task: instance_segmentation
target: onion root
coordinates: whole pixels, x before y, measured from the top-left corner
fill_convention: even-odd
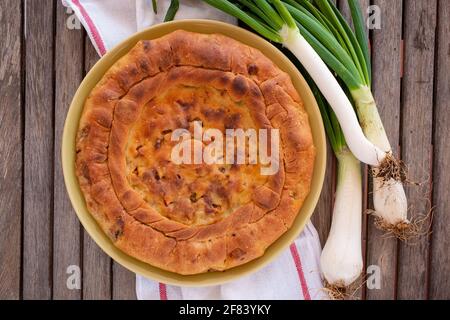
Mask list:
[[[394,237],[404,242],[409,243],[413,240],[430,234],[431,227],[433,218],[433,209],[430,209],[426,215],[420,215],[410,221],[408,220],[403,221],[396,224],[392,224],[385,221],[382,217],[378,216],[374,210],[368,210],[368,214],[373,215],[375,219],[374,223],[377,228],[385,233],[385,237]]]
[[[387,153],[386,156],[379,166],[372,168],[372,174],[374,178],[379,178],[383,181],[387,183],[392,180],[401,182],[405,183],[409,181],[407,177],[408,173],[407,167],[403,161],[398,159],[391,153]]]
[[[339,284],[332,284],[328,283],[325,279],[324,287],[323,291],[324,290],[328,295],[331,300],[357,300],[356,293],[357,291],[362,285],[357,286],[354,282],[349,288]]]

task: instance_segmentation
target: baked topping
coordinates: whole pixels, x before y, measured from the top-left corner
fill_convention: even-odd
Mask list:
[[[222,35],[207,35],[177,31],[158,39],[139,42],[132,50],[112,66],[86,100],[77,138],[77,175],[90,212],[117,247],[133,257],[160,268],[182,274],[193,274],[215,270],[225,270],[242,264],[261,256],[267,248],[290,227],[310,189],[315,153],[307,115],[289,77],[258,51]],[[246,148],[228,142],[238,141],[242,132]],[[259,133],[263,130],[269,133],[265,141]],[[275,150],[273,142],[280,142]]]

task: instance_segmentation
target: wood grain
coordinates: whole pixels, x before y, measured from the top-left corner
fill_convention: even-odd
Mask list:
[[[407,193],[412,215],[425,214],[430,210],[429,197],[432,160],[432,139],[434,60],[435,36],[437,5],[437,1],[417,1],[405,0],[404,6],[405,14],[404,28],[405,56],[402,102],[402,157],[410,169],[410,175],[414,180],[425,183],[420,187],[407,188]],[[426,299],[428,290],[428,272],[429,244],[428,237],[421,237],[413,245],[401,244],[399,252],[398,299]],[[447,275],[439,275],[443,278]]]
[[[373,91],[382,120],[395,154],[399,156],[400,122],[401,76],[401,57],[400,50],[402,35],[402,1],[380,0],[375,0],[373,4],[378,6],[381,10],[382,25],[380,30],[372,30],[372,40],[373,86]],[[370,216],[368,223],[367,264],[380,267],[381,276],[381,285],[380,289],[367,290],[367,298],[372,300],[389,299],[395,299],[397,262],[397,239],[384,237],[382,232],[374,226],[374,218]]]
[[[436,96],[435,107],[435,123],[434,140],[435,144],[434,155],[434,194],[433,201],[436,208],[434,215],[431,252],[430,287],[429,295],[431,299],[450,299],[450,254],[449,250],[450,238],[450,191],[449,187],[450,175],[448,161],[450,158],[450,116],[449,112],[450,88],[450,2],[443,0],[439,1],[438,16],[438,39],[436,59],[436,77],[435,92]]]
[[[135,275],[112,261],[81,228],[66,195],[60,164],[60,137],[69,103],[85,72],[99,59],[89,40],[81,30],[68,30],[64,25],[67,17],[60,2],[51,0],[31,1],[0,1],[0,29],[2,33],[2,45],[0,49],[0,293],[0,299],[135,299]],[[446,0],[371,0],[371,4],[380,6],[383,29],[371,31],[373,72],[373,90],[387,131],[394,149],[409,164],[411,177],[418,182],[428,181],[420,188],[408,187],[408,196],[412,214],[427,212],[431,200],[436,207],[430,244],[426,236],[414,245],[397,244],[396,240],[383,238],[381,233],[374,228],[372,217],[367,220],[367,228],[363,233],[367,264],[381,267],[381,290],[359,290],[358,297],[370,299],[450,299],[450,253],[448,247],[450,240],[449,170],[450,144],[448,101],[450,97],[450,2]],[[335,160],[329,147],[328,165],[323,191],[316,211],[312,219],[324,244],[330,227],[335,185]],[[83,290],[68,290],[66,268],[71,264],[80,265],[83,271]],[[399,77],[401,67],[400,44],[403,29],[405,48],[404,79]],[[346,0],[340,0],[339,5],[346,17],[350,16]],[[363,0],[360,5],[367,6],[370,0]],[[433,192],[429,193],[433,174]]]
[[[54,221],[53,254],[53,298],[58,299],[81,299],[81,289],[69,289],[66,284],[68,276],[67,268],[72,265],[81,266],[80,229],[80,224],[67,195],[64,183],[61,164],[61,141],[65,118],[74,94],[83,78],[83,70],[84,53],[83,49],[84,33],[81,29],[70,30],[66,25],[68,16],[61,2],[57,2],[55,48],[55,125],[54,174]]]
[[[96,244],[88,234],[84,231],[83,264],[83,300],[110,300],[112,296],[111,293],[111,260]]]
[[[83,240],[84,244],[83,249],[83,299],[91,300],[92,299],[112,299],[112,270],[111,259],[99,248],[88,234],[83,230],[84,235]],[[85,38],[85,73],[87,73],[98,60],[99,58],[94,48],[91,43],[89,38]]]
[[[113,300],[137,300],[136,293],[136,275],[132,272],[123,267],[119,264],[113,261]]]
[[[22,129],[22,95],[21,74],[22,70],[21,59],[21,50],[22,18],[20,1],[9,0],[0,2],[0,29],[2,33],[2,44],[0,48],[0,156],[0,299],[20,299],[21,238],[22,190],[22,148],[23,144]]]
[[[331,225],[332,212],[333,208],[334,197],[336,177],[336,159],[334,155],[333,151],[328,142],[327,144],[327,164],[323,186],[322,190],[317,206],[311,219],[313,224],[317,230],[322,246],[323,247],[327,239]]]
[[[53,145],[53,103],[54,85],[53,81],[54,15],[54,1],[48,0],[41,1],[27,1],[25,14],[26,42],[26,64],[25,123],[24,174],[24,221],[23,268],[23,298],[28,299],[52,299],[52,234],[53,198],[53,160],[54,156]]]

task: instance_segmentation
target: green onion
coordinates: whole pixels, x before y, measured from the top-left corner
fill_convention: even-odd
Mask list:
[[[356,57],[363,69],[367,81],[361,81],[358,88],[353,88],[354,84],[347,81],[342,77],[347,86],[354,101],[363,131],[370,141],[388,154],[385,163],[378,168],[374,168],[373,190],[374,214],[378,219],[377,225],[403,239],[413,235],[416,227],[407,218],[408,207],[405,192],[403,187],[404,173],[399,161],[392,156],[392,150],[374,99],[370,88],[371,82],[371,76],[369,50],[367,38],[365,32],[361,9],[355,0],[348,0],[355,30],[353,31],[334,5],[325,0],[315,0],[318,6],[325,10],[324,15],[329,16],[336,29],[340,30],[343,37],[347,34],[350,44],[355,47]],[[394,174],[390,173],[393,166],[400,173]],[[341,43],[342,46],[349,43]],[[328,64],[332,69],[332,65]]]
[[[258,6],[259,10],[251,12],[260,18],[258,20],[230,1],[224,0],[203,0],[209,4],[241,20],[261,35],[275,42],[281,43],[285,47],[291,51],[307,70],[333,109],[340,124],[350,150],[362,162],[373,165],[379,165],[387,154],[367,140],[364,135],[350,101],[334,76],[319,56],[316,51],[322,50],[326,55],[330,51],[319,41],[314,42],[314,49],[305,38],[311,41],[316,39],[311,33],[294,19],[285,4],[278,0],[253,0],[252,3]],[[340,70],[342,74],[348,74],[350,82],[352,73],[337,59],[330,58],[329,62],[334,64],[336,68]],[[277,29],[265,21],[268,16],[278,27]],[[319,25],[312,23],[310,28],[318,28]],[[299,25],[302,29],[302,34],[299,29]]]
[[[233,3],[231,1],[223,0],[203,0],[203,1],[220,10],[228,14],[237,18],[245,23],[254,30],[268,39],[275,42],[279,43],[283,40],[277,30],[266,24],[260,20],[256,19],[249,14],[245,12]],[[258,12],[252,12],[257,15],[258,15]]]
[[[172,21],[174,19],[177,12],[179,8],[179,0],[171,0],[171,2],[167,12],[164,19],[164,22]]]
[[[278,22],[273,20],[263,11],[255,4],[250,1],[246,0],[239,0],[240,3],[247,7],[253,12],[256,14],[255,19],[263,20],[266,23],[272,28],[275,30],[280,27],[280,25],[276,23]]]
[[[407,218],[407,202],[403,186],[405,171],[402,163],[393,156],[391,147],[370,88],[371,84],[371,68],[368,44],[361,11],[356,0],[348,0],[355,29],[357,30],[353,31],[335,5],[330,0],[253,0],[239,1],[243,5],[243,9],[226,0],[203,0],[211,5],[236,17],[241,20],[263,36],[282,45],[292,52],[308,72],[333,110],[341,126],[349,149],[359,161],[373,166],[374,200],[375,214],[379,219],[379,224],[400,237],[412,230],[412,225]],[[353,111],[353,106],[343,90],[348,91],[353,99],[358,118]],[[344,82],[343,89],[328,68],[329,68]]]
[[[364,68],[361,63],[362,52],[360,48],[357,44],[357,42],[353,35],[346,27],[348,26],[340,13],[334,5],[327,0],[315,0],[319,8],[338,31],[344,41],[344,44],[349,51],[356,67],[361,75],[365,75],[363,82],[364,84],[367,79],[366,73],[368,68]]]
[[[361,10],[357,1],[353,0],[349,0],[348,2],[351,11],[352,19],[353,23],[355,27],[355,31],[357,40],[363,52],[364,58],[367,68],[369,79],[369,83],[370,85],[372,80],[371,71],[371,64],[369,51],[368,38],[365,32],[364,19]]]
[[[313,17],[307,15],[300,10],[288,4],[285,4],[295,19],[302,22],[299,27],[303,35],[311,45],[327,64],[333,66],[332,68],[349,84],[354,88],[358,88],[362,80],[360,75],[350,56],[342,47],[330,31],[324,30],[320,22]],[[323,45],[323,49],[319,47]]]
[[[341,129],[335,115],[315,84],[303,68],[299,67],[308,83],[316,99],[321,113],[328,138],[337,159],[337,179],[332,221],[329,235],[322,251],[320,262],[321,270],[325,279],[328,295],[333,299],[340,299],[347,295],[352,284],[360,277],[363,267],[361,232],[362,220],[362,187],[361,164],[348,149]]]
[[[157,2],[156,0],[152,0],[152,7],[154,14],[157,14]]]
[[[362,183],[360,163],[347,148],[336,155],[338,161],[336,189],[332,221],[329,235],[322,251],[320,262],[321,270],[326,281],[326,286],[331,298],[343,298],[342,295],[347,293],[352,284],[360,277],[363,269],[362,246],[361,236],[362,220]]]

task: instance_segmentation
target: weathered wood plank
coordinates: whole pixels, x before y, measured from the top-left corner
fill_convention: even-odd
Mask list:
[[[435,147],[434,162],[435,166],[434,171],[434,204],[436,207],[434,214],[433,230],[432,237],[432,247],[430,277],[430,288],[429,297],[432,299],[450,299],[450,255],[449,247],[450,239],[450,194],[449,187],[450,175],[448,161],[450,158],[450,116],[449,112],[450,88],[450,2],[443,0],[439,1],[438,18],[438,37],[436,67],[436,81],[435,90],[436,94],[435,109],[435,130],[434,135]]]
[[[0,148],[0,283],[0,299],[20,299],[21,238],[22,192],[22,171],[23,167],[22,154],[23,141],[22,136],[22,115],[21,56],[22,18],[20,1],[10,0],[0,2],[0,30],[2,30],[2,44],[0,48]]]
[[[135,288],[136,275],[132,272],[123,267],[119,264],[113,261],[113,300],[137,300],[136,293],[136,286]]]
[[[54,1],[47,0],[43,1],[26,1],[25,21],[26,51],[26,70],[25,119],[24,180],[24,233],[23,256],[23,298],[28,299],[50,299],[52,295],[52,235],[53,187],[53,88],[53,66]]]
[[[99,248],[85,230],[84,232],[83,265],[83,299],[111,299],[112,295],[111,289],[112,285],[111,279],[112,273],[111,259]],[[88,37],[85,38],[85,73],[89,71],[99,58]]]
[[[403,129],[402,134],[402,157],[410,169],[410,175],[414,180],[422,182],[429,181],[432,163],[432,128],[433,106],[433,75],[436,21],[437,1],[417,1],[405,0],[405,18],[404,25],[405,59],[402,102]],[[429,242],[427,237],[422,237],[413,245],[401,244],[399,252],[398,299],[427,299],[428,284]],[[408,188],[407,193],[412,214],[426,214],[429,210],[429,183],[424,183],[422,187]]]
[[[365,271],[367,264],[366,258],[367,242],[367,215],[363,214],[362,223],[362,252],[364,260],[364,266],[363,277],[365,277]],[[363,166],[363,172],[362,170],[363,177],[362,181],[363,185],[362,206],[364,213],[368,207],[368,170],[367,166]],[[338,4],[338,8],[349,23],[353,29],[353,26],[351,14],[349,6],[347,0],[339,0]],[[359,0],[360,4],[364,17],[367,18],[367,9],[370,4],[370,0]],[[365,286],[362,284],[354,294],[354,296],[360,299],[365,299]],[[367,37],[369,37],[369,31],[366,29]]]
[[[57,2],[56,21],[55,55],[55,144],[54,157],[55,161],[54,172],[54,222],[53,255],[53,299],[81,299],[81,290],[67,288],[67,268],[72,265],[81,266],[80,229],[80,224],[70,202],[65,188],[61,165],[61,139],[65,119],[71,100],[83,77],[83,70],[84,53],[83,48],[84,34],[82,30],[71,30],[66,27],[67,16],[66,8],[62,6],[61,2]]]
[[[381,117],[395,154],[399,155],[400,120],[401,74],[401,57],[400,50],[402,34],[402,1],[380,0],[375,0],[373,4],[378,6],[381,10],[382,25],[380,30],[372,30],[373,91]],[[375,227],[373,217],[369,217],[368,226],[367,264],[379,267],[381,274],[381,289],[367,290],[367,299],[395,299],[397,260],[397,239],[383,237],[383,233]]]
[[[331,225],[332,210],[333,206],[334,198],[336,176],[335,172],[336,164],[336,160],[334,156],[333,151],[328,142],[327,145],[327,166],[321,194],[316,208],[311,220],[317,231],[319,235],[322,246],[322,248],[327,239]]]
[[[103,252],[86,232],[84,232],[83,270],[83,300],[111,300],[111,259]]]

